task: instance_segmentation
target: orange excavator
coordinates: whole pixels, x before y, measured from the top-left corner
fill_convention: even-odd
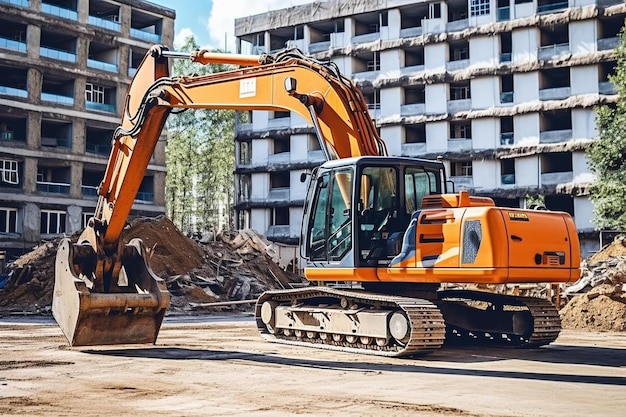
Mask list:
[[[441,290],[442,284],[493,284],[570,282],[579,279],[580,253],[576,227],[568,213],[496,207],[490,198],[471,196],[465,191],[449,192],[444,166],[441,161],[389,156],[372,120],[361,92],[332,63],[314,60],[293,49],[257,56],[211,53],[199,50],[187,55],[157,45],[146,54],[130,86],[121,125],[114,133],[112,150],[101,186],[96,213],[76,243],[64,239],[60,244],[56,261],[53,314],[71,346],[155,342],[170,299],[163,280],[153,274],[147,262],[148,252],[138,238],[122,245],[120,236],[157,141],[170,112],[175,109],[204,108],[287,111],[298,113],[313,127],[327,161],[303,177],[309,181],[302,226],[301,255],[306,262],[305,275],[314,287],[263,292],[256,303],[256,321],[260,334],[268,341],[387,356],[405,356],[436,350],[447,340],[482,341],[515,346],[540,346],[554,341],[560,332],[559,312],[548,300],[468,290]],[[169,76],[169,60],[184,58],[201,64],[224,63],[239,65],[239,69],[203,76]]]

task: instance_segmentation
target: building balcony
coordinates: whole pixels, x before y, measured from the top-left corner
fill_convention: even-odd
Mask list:
[[[331,42],[329,41],[322,41],[320,42],[310,43],[308,49],[309,53],[314,53],[326,51],[330,48]]]
[[[326,160],[325,158],[322,150],[312,150],[307,152],[307,162],[312,163],[321,163],[325,161]]]
[[[70,193],[70,184],[66,183],[47,182],[41,181],[36,181],[36,187],[37,191],[49,193],[60,194],[64,194],[66,195]]]
[[[515,174],[502,174],[501,177],[501,185],[515,185]]]
[[[511,92],[501,92],[500,95],[500,103],[503,104],[509,104],[514,102],[514,92],[510,91]]]
[[[465,190],[469,190],[473,188],[473,180],[472,176],[452,176],[448,178],[453,182],[454,186],[454,191]]]
[[[380,32],[376,32],[374,33],[368,33],[360,35],[355,36],[351,38],[351,43],[355,44],[371,42],[378,40],[380,37]]]
[[[154,193],[150,192],[144,192],[138,191],[136,197],[134,201],[135,203],[146,204],[152,204],[154,201]]]
[[[615,85],[611,82],[609,81],[605,81],[603,82],[599,82],[599,93],[603,95],[610,95],[617,94],[617,90]]]
[[[161,41],[161,35],[159,34],[149,32],[139,29],[131,28],[130,31],[130,36],[136,38],[152,43],[160,43]]]
[[[502,63],[510,63],[512,60],[512,53],[510,52],[506,52],[508,53],[500,53],[499,56],[499,62]]]
[[[541,185],[554,185],[566,183],[573,181],[573,172],[569,171],[567,172],[563,172],[541,173]]]
[[[78,15],[77,11],[63,8],[58,6],[45,3],[41,3],[41,11],[44,13],[71,20],[78,20]]]
[[[454,113],[462,111],[469,111],[471,108],[471,99],[461,99],[457,100],[449,100],[447,103],[447,109],[448,113]]]
[[[268,122],[268,128],[273,129],[285,129],[290,127],[291,123],[291,117],[280,117],[278,118],[269,119]]]
[[[10,131],[0,131],[0,141],[13,141],[14,139],[14,132]]]
[[[25,53],[27,45],[23,42],[8,39],[0,37],[0,48],[5,49],[21,52]]]
[[[547,143],[555,143],[567,141],[572,139],[573,133],[572,129],[565,129],[561,130],[554,130],[544,131],[540,132],[540,143],[544,144]]]
[[[274,164],[278,165],[287,164],[290,162],[291,153],[289,152],[280,152],[282,153],[277,153],[269,155],[268,156],[268,164]]]
[[[93,144],[87,143],[86,146],[86,152],[98,155],[109,155],[111,152],[111,145],[107,145]]]
[[[56,94],[42,92],[41,95],[41,99],[42,101],[51,102],[53,103],[71,106],[75,105],[74,104],[74,99],[73,97]]]
[[[40,49],[40,55],[43,57],[59,60],[70,62],[76,62],[76,54],[68,51],[59,50],[47,47],[41,46]]]
[[[499,7],[497,10],[497,21],[503,21],[510,20],[510,7]]]
[[[71,139],[41,137],[41,146],[54,147],[58,147],[71,149],[72,144]]]
[[[121,27],[120,23],[108,19],[104,19],[99,17],[93,16],[88,16],[88,23],[91,25],[103,28],[117,32],[121,32]]]
[[[268,194],[268,200],[273,201],[282,202],[289,201],[290,199],[290,188],[288,187],[282,187],[278,188],[271,188]]]
[[[419,143],[405,143],[401,145],[401,156],[407,156],[418,157],[425,154],[427,150],[427,146],[425,142]]]
[[[113,104],[100,103],[91,101],[86,101],[85,103],[85,107],[90,110],[103,111],[101,112],[115,113],[116,111],[116,106]]]
[[[425,67],[425,65],[415,65],[411,66],[400,68],[400,70],[401,74],[404,75],[412,73],[420,72],[424,71]]]
[[[81,194],[83,198],[95,199],[99,199],[98,192],[98,187],[96,186],[92,186],[82,185],[81,188]]]
[[[556,2],[551,2],[547,4],[539,5],[537,7],[537,12],[538,14],[545,13],[552,13],[564,10],[568,8],[568,1],[560,1]]]
[[[24,7],[29,7],[29,0],[0,0],[0,2],[8,3],[14,5]]]
[[[470,64],[470,60],[468,59],[464,59],[460,60],[450,61],[446,62],[446,70],[451,71],[459,70],[467,68]]]
[[[500,145],[505,146],[515,145],[514,144],[514,132],[504,132],[500,134]]]
[[[460,31],[469,28],[469,19],[460,19],[462,20],[451,21],[453,22],[448,22],[446,25],[446,30],[447,32]]]
[[[616,49],[620,44],[620,38],[618,37],[612,37],[610,38],[598,39],[597,42],[597,50],[599,51]]]
[[[447,144],[447,150],[450,152],[463,152],[472,150],[472,138],[449,138]]]
[[[269,226],[266,234],[266,238],[271,239],[269,240],[276,239],[292,237],[290,236],[291,230],[289,225],[273,225]]]
[[[6,95],[14,97],[24,98],[28,98],[28,94],[27,90],[11,87],[0,86],[0,95]]]
[[[562,54],[566,54],[570,52],[570,47],[569,43],[560,43],[562,44],[557,44],[541,46],[538,51],[538,59],[549,59],[555,56],[561,55]]]
[[[401,105],[401,116],[405,116],[420,115],[425,113],[425,103],[415,103],[411,104],[407,104]]]
[[[561,100],[570,97],[571,93],[571,87],[560,87],[556,88],[551,88],[543,89],[539,90],[539,100]]]
[[[105,71],[117,73],[118,69],[117,65],[115,64],[110,63],[93,59],[88,59],[87,62],[87,66],[90,68],[97,69]]]
[[[136,73],[138,68],[129,68],[128,71],[128,76],[133,78]]]
[[[422,27],[412,27],[410,28],[401,29],[400,32],[400,38],[405,38],[416,37],[422,35],[423,32]]]

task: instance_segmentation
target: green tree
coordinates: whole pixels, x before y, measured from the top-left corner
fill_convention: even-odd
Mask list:
[[[615,85],[618,94],[618,98],[615,104],[600,106],[597,110],[597,122],[599,137],[587,151],[591,171],[595,174],[595,179],[590,188],[590,198],[594,205],[594,215],[593,222],[599,229],[607,229],[626,230],[626,34],[623,27],[620,36],[621,42],[616,51],[617,61],[614,72],[608,79]]]
[[[180,112],[172,112],[167,121],[168,139],[166,150],[167,175],[166,180],[166,207],[168,215],[181,230],[187,233],[206,231],[213,227],[232,228],[234,153],[234,111],[224,110],[190,109]],[[187,60],[176,60],[173,65],[172,75],[204,75],[232,69],[230,66],[218,64],[201,65]],[[189,52],[199,48],[194,37],[190,35],[179,50]]]

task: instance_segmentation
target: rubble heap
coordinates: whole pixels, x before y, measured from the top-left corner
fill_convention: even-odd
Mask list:
[[[607,331],[626,331],[626,242],[623,237],[618,237],[610,244],[582,263],[581,268],[583,272],[580,280],[563,291],[563,295],[570,301],[560,311],[563,328],[582,330]]]
[[[123,231],[122,240],[126,242],[135,237],[140,237],[151,252],[149,263],[154,272],[165,280],[172,295],[170,313],[188,312],[192,310],[211,310],[216,308],[205,305],[209,303],[237,300],[254,300],[265,290],[290,287],[303,284],[302,278],[277,266],[275,247],[252,230],[224,233],[212,240],[195,241],[183,235],[167,217],[161,216],[155,219],[142,218],[135,221]],[[54,283],[54,267],[56,252],[60,238],[40,245],[11,264],[9,268],[12,272],[9,280],[0,294],[0,314],[34,314],[50,312]],[[251,309],[252,305],[243,305],[235,307],[241,309]],[[79,236],[73,236],[72,241],[76,240]]]

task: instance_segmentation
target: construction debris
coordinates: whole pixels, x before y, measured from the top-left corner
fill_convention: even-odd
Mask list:
[[[283,270],[276,264],[277,252],[275,247],[251,229],[235,232],[228,232],[200,242],[183,235],[167,217],[162,216],[155,219],[142,218],[135,221],[124,232],[121,239],[125,242],[138,236],[151,251],[149,263],[154,272],[165,280],[172,296],[169,314],[218,309],[228,309],[249,310],[253,308],[251,303],[227,303],[231,301],[254,300],[265,290],[305,285],[305,281],[295,274]],[[0,294],[0,314],[45,314],[50,312],[54,282],[54,265],[59,238],[42,244],[9,265],[10,277]],[[73,236],[74,241],[79,237]]]
[[[565,289],[562,293],[567,303],[561,311],[562,324],[564,328],[582,330],[605,331],[626,331],[626,242],[623,237],[619,236],[610,244],[581,264],[582,275],[579,281]]]

